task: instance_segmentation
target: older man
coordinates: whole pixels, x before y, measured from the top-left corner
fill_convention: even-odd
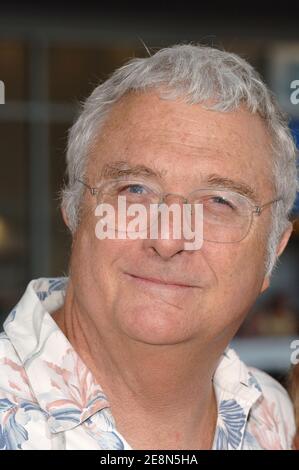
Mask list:
[[[228,346],[258,295],[267,288],[275,261],[285,248],[292,230],[288,218],[296,193],[295,147],[284,120],[261,79],[248,63],[239,57],[213,48],[190,45],[180,45],[161,50],[150,58],[133,60],[115,72],[110,79],[95,89],[70,132],[67,158],[69,182],[63,193],[63,217],[73,235],[72,251],[68,278],[34,280],[29,285],[23,297],[6,321],[1,339],[0,404],[0,442],[3,449],[290,449],[295,427],[292,407],[284,389],[265,373],[247,367]],[[191,206],[191,224],[194,229],[194,209],[197,203],[202,209],[203,241],[199,248],[187,249],[185,236],[153,237],[148,224],[143,227],[143,236],[133,237],[127,225],[119,220],[118,196],[125,196],[128,206],[139,202],[150,216],[150,205],[176,202],[179,207]],[[116,226],[106,221],[107,235],[96,236],[101,204],[109,204],[116,212]],[[133,220],[125,213],[125,223]]]

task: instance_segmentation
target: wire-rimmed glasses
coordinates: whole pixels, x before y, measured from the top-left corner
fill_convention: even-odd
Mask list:
[[[163,193],[157,185],[137,179],[118,179],[104,180],[96,187],[92,187],[84,181],[76,179],[90,191],[91,195],[96,197],[97,204],[109,204],[115,212],[116,231],[130,230],[130,221],[133,217],[127,213],[125,217],[118,217],[120,196],[125,197],[126,208],[138,204],[143,206],[147,217],[144,230],[148,230],[153,222],[152,214],[159,214],[151,210],[151,207],[160,207],[171,197],[180,198],[183,205],[188,205],[191,210],[191,216],[189,220],[192,230],[194,230],[196,213],[194,209],[196,204],[202,204],[203,232],[203,240],[221,243],[232,243],[241,241],[247,236],[250,230],[254,216],[259,216],[265,208],[282,199],[276,198],[261,205],[257,205],[244,195],[229,189],[219,187],[202,188],[194,190],[186,197],[173,193]],[[122,226],[117,222],[122,219]]]

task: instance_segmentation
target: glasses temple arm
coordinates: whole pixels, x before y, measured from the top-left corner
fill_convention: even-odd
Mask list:
[[[266,203],[260,206],[256,206],[254,210],[254,213],[257,213],[259,216],[264,209],[266,207],[269,205],[282,200],[281,196],[280,198],[277,198]]]
[[[75,178],[77,179],[75,180],[79,182],[89,189],[90,192],[92,196],[96,195],[97,189],[98,188],[94,188],[90,186],[86,183],[80,179],[79,178]]]

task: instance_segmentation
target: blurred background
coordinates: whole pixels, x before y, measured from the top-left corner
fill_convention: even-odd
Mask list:
[[[84,2],[84,6],[73,3],[69,10],[65,5],[54,4],[37,7],[27,2],[25,6],[12,1],[9,5],[1,6],[0,27],[0,79],[5,85],[5,104],[0,105],[0,292],[0,325],[23,293],[28,282],[34,278],[66,275],[70,250],[70,237],[62,221],[59,209],[59,192],[65,177],[65,155],[67,132],[78,110],[78,105],[100,81],[105,80],[114,69],[133,57],[147,55],[145,44],[152,51],[179,42],[198,42],[219,47],[239,54],[256,67],[277,97],[281,106],[289,115],[291,129],[299,145],[299,92],[297,103],[291,101],[291,83],[299,78],[299,40],[298,13],[293,9],[262,12],[255,10],[244,15],[235,8],[231,11],[172,8],[170,12],[153,5],[137,10],[130,7],[110,9]],[[234,346],[248,363],[264,369],[282,381],[290,365],[291,345],[292,339],[299,339],[299,197],[293,209],[294,230],[291,240],[273,276],[271,286],[257,301],[234,342]]]

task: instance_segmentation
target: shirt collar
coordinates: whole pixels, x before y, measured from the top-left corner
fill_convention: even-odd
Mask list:
[[[39,406],[46,412],[51,432],[58,432],[71,429],[80,424],[96,412],[109,407],[108,401],[101,388],[95,381],[92,375],[73,348],[50,314],[60,307],[64,301],[67,278],[60,278],[50,279],[42,278],[30,282],[22,298],[4,323],[4,329],[20,358]]]
[[[97,412],[103,410],[109,415],[109,426],[114,427],[114,421],[108,409],[110,405],[99,384],[95,382],[92,374],[83,362],[51,316],[51,313],[63,305],[68,278],[48,278],[43,278],[31,281],[20,301],[8,317],[4,324],[4,329],[20,358],[29,380],[33,392],[39,405],[47,413],[50,429],[54,433],[71,429],[77,426]],[[261,390],[256,379],[232,349],[227,348],[220,359],[213,378],[218,410],[217,430],[221,424],[221,406],[228,401],[238,403],[247,417],[252,405],[261,397]],[[246,421],[240,432],[241,438],[239,447],[243,438]]]
[[[251,406],[261,395],[262,391],[258,382],[249,369],[239,357],[235,351],[228,346],[220,358],[213,379],[217,394],[228,394],[242,401],[243,404]]]
[[[212,448],[217,450],[222,449],[230,449],[237,450],[242,449],[243,443],[245,436],[249,414],[253,406],[262,396],[262,390],[258,382],[246,365],[240,359],[233,349],[227,348],[221,357],[214,375],[213,380],[216,397],[218,412],[216,430]]]

